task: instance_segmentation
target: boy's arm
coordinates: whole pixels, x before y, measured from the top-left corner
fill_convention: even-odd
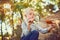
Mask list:
[[[44,33],[46,33],[52,29],[52,26],[51,26],[47,28],[38,27],[40,28],[38,28],[39,32]]]

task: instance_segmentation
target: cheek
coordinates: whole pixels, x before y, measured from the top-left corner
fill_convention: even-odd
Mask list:
[[[34,17],[33,13],[32,15],[27,15],[28,20],[29,19],[34,18]]]
[[[27,17],[29,20],[31,16],[29,15]]]
[[[31,17],[32,16],[28,15],[27,18],[30,19]]]

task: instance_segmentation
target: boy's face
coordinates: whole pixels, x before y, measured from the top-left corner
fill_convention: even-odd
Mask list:
[[[34,20],[34,11],[32,10],[30,10],[28,14],[25,16],[27,16],[28,22],[33,22]]]

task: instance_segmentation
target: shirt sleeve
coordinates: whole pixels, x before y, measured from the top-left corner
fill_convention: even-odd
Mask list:
[[[48,28],[43,28],[39,25],[36,27],[38,27],[38,31],[42,33],[47,33],[48,32]]]
[[[23,22],[21,26],[22,30],[22,34],[21,37],[27,35],[29,32],[27,28],[27,27],[24,22]]]

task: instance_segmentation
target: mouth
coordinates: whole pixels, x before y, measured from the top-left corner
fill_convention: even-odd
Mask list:
[[[29,23],[33,23],[33,21],[29,21]]]

